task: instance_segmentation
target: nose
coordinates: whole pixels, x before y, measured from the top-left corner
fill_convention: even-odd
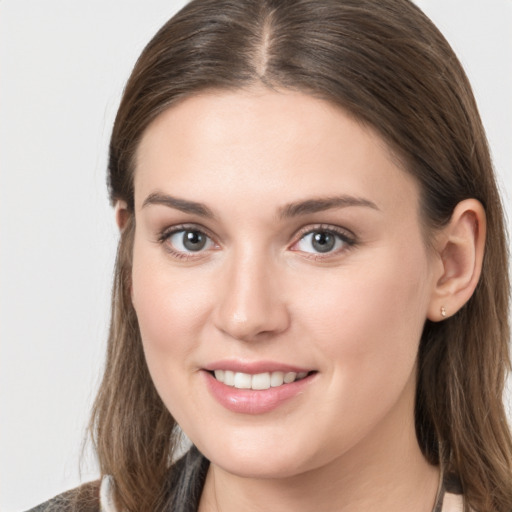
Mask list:
[[[284,296],[282,281],[279,277],[280,272],[276,265],[255,256],[248,255],[229,263],[225,269],[224,276],[214,317],[215,324],[218,329],[232,338],[244,341],[252,341],[266,339],[283,332],[288,328],[290,320],[289,312]]]

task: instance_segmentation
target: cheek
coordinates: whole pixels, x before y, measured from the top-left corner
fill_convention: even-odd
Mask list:
[[[343,381],[342,388],[350,386],[354,393],[376,387],[389,385],[398,388],[407,380],[414,369],[429,298],[428,283],[428,265],[422,254],[412,254],[408,259],[400,258],[393,254],[383,253],[370,264],[358,265],[333,271],[324,281],[306,284],[305,288],[311,292],[306,295],[297,288],[296,293],[302,293],[304,309],[295,317],[302,319],[301,330],[309,332],[317,341],[319,350],[330,358],[333,376]]]
[[[132,300],[137,316],[145,353],[151,371],[163,364],[165,356],[181,356],[194,349],[193,340],[199,339],[198,332],[204,327],[204,317],[208,309],[209,292],[204,281],[194,276],[194,269],[183,269],[176,271],[162,255],[160,247],[148,247],[142,243],[138,244],[136,239],[134,247],[132,278]],[[164,363],[168,366],[179,359],[170,357]]]
[[[295,318],[302,319],[296,331],[313,340],[318,360],[323,362],[322,370],[326,385],[326,400],[317,401],[317,418],[329,418],[329,420],[318,424],[318,430],[333,441],[333,446],[351,446],[367,435],[386,418],[390,418],[390,426],[399,415],[402,424],[410,420],[413,407],[417,353],[426,313],[427,291],[425,276],[418,268],[416,259],[410,262],[397,260],[401,264],[392,266],[382,261],[377,264],[360,266],[365,271],[359,271],[355,268],[332,272],[329,279],[309,283],[310,293],[306,296],[303,291],[301,301],[305,308]]]
[[[160,246],[150,247],[142,243],[138,244],[136,238],[134,248],[132,276],[132,302],[136,312],[145,356],[150,375],[157,391],[174,418],[186,428],[190,407],[200,410],[200,405],[193,394],[183,393],[183,389],[192,389],[194,376],[197,369],[197,362],[194,356],[199,346],[199,340],[203,337],[201,333],[205,323],[204,319],[208,306],[208,299],[211,295],[202,280],[192,279],[193,272],[173,269],[162,254]],[[187,431],[191,428],[189,424]]]

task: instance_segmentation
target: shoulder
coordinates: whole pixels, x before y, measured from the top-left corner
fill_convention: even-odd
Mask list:
[[[169,468],[169,477],[167,483],[167,494],[165,510],[173,510],[173,512],[191,512],[197,510],[208,468],[209,462],[193,445],[190,450],[186,453]],[[88,483],[59,495],[27,512],[118,512],[114,504],[113,493],[115,484],[113,478],[105,474],[101,480]]]
[[[99,493],[100,493],[100,480],[84,484],[76,488],[63,493],[31,509],[27,512],[101,512]]]
[[[199,452],[195,446],[192,446],[183,456],[170,466],[166,486],[164,502],[160,510],[179,512],[196,512],[198,508],[203,486],[209,466],[209,461]],[[100,512],[120,512],[116,507],[114,500],[114,492],[115,482],[113,477],[109,475],[104,475],[101,482],[99,494],[100,498]]]

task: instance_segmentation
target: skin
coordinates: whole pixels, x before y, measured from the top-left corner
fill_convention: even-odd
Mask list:
[[[482,214],[475,204],[460,208],[453,225],[439,236],[438,250],[426,249],[419,212],[419,190],[413,178],[404,171],[381,138],[334,105],[301,93],[256,88],[248,91],[203,93],[185,100],[160,115],[146,131],[138,149],[135,178],[136,229],[133,256],[132,299],[138,318],[148,367],[159,394],[184,431],[211,462],[199,510],[353,511],[357,510],[432,511],[440,473],[422,457],[414,432],[414,399],[418,345],[426,317],[440,321],[439,306],[446,303],[450,314],[469,297],[478,278],[478,251],[458,258],[459,247],[473,247]],[[203,368],[212,362],[227,359],[245,362],[274,361],[316,371],[301,393],[264,414],[240,414],[224,408],[208,393]],[[356,198],[366,204],[344,205],[291,216],[282,215],[290,203],[337,196]],[[184,228],[203,231],[210,238],[202,251],[183,251],[180,233],[168,237],[170,228]],[[200,203],[212,216],[147,202],[154,193]],[[307,234],[316,229],[341,233],[334,251],[318,254]],[[459,238],[451,236],[457,227]]]

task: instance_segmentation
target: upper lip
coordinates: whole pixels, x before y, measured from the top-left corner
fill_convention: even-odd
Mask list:
[[[251,361],[229,360],[221,360],[210,363],[204,367],[204,370],[210,371],[221,370],[226,370],[243,373],[252,374],[256,374],[279,371],[286,372],[293,372],[297,373],[314,371],[312,369],[274,361]]]

